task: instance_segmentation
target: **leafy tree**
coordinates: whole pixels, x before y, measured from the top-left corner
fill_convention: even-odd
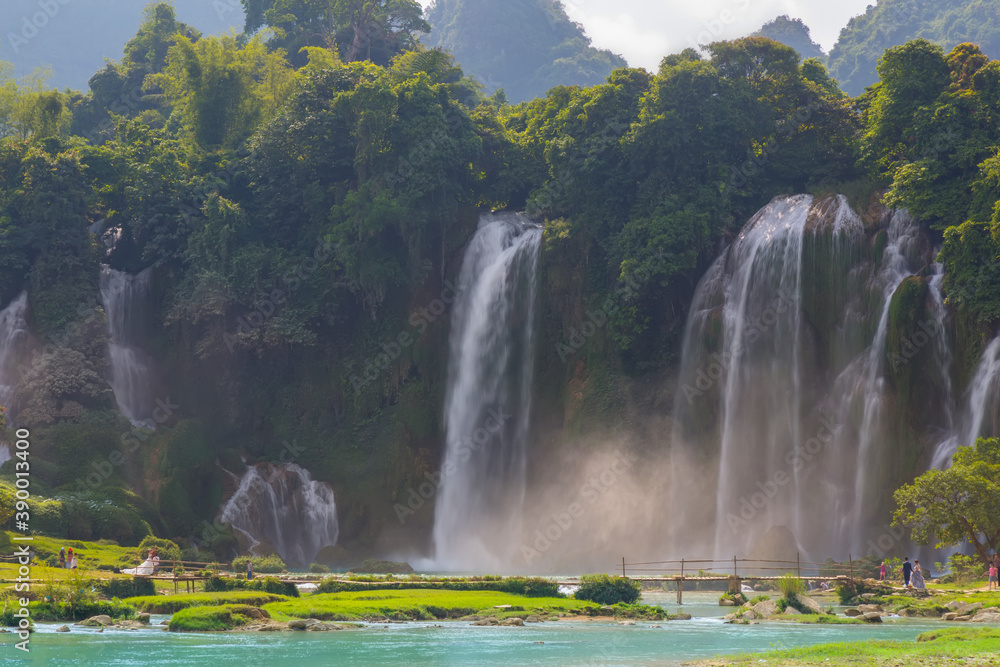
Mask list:
[[[415,48],[418,34],[429,32],[430,26],[423,20],[421,6],[414,0],[243,0],[246,13],[245,34],[252,35],[265,25],[280,31],[272,41],[272,45],[284,47],[291,53],[298,53],[302,47],[325,47],[339,52],[346,61],[367,60],[385,65],[396,55]]]
[[[951,467],[946,470],[930,470],[896,491],[893,496],[898,508],[894,515],[894,524],[911,526],[913,539],[919,544],[933,544],[940,548],[967,543],[972,544],[983,563],[989,561],[989,552],[1000,547],[1000,448],[1000,439],[978,439],[974,446],[960,447],[954,454]]]
[[[242,46],[231,36],[205,38],[195,42],[181,36],[168,52],[166,70],[147,79],[147,85],[161,86],[175,111],[200,144],[207,146],[235,146],[248,137],[260,123],[273,115],[292,89],[292,72],[281,50],[269,52],[258,37]]]

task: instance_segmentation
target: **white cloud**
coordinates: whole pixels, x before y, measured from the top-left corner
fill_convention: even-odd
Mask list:
[[[563,0],[569,17],[583,25],[596,47],[608,49],[625,57],[631,65],[655,70],[663,56],[700,43],[743,36],[757,30],[766,22],[782,14],[802,19],[811,30],[813,40],[829,51],[850,18],[864,12],[872,0],[844,0],[835,4],[824,0],[673,0],[662,2],[646,0]],[[426,6],[431,0],[418,0]]]

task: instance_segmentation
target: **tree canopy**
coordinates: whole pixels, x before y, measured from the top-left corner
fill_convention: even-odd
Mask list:
[[[960,0],[929,0],[918,2],[911,0],[881,0],[868,6],[864,14],[851,19],[841,32],[838,41],[830,51],[828,63],[831,74],[850,95],[858,95],[878,81],[877,65],[880,58],[886,50],[921,37],[948,50],[963,42],[975,43],[991,58],[1000,57],[1000,0],[979,0],[975,2]]]
[[[894,523],[911,527],[913,540],[920,544],[934,544],[938,549],[967,543],[972,545],[984,563],[990,561],[990,551],[995,552],[1000,546],[1000,439],[978,439],[974,446],[960,447],[954,454],[951,467],[945,470],[930,470],[895,492],[894,498],[898,507],[894,516]]]

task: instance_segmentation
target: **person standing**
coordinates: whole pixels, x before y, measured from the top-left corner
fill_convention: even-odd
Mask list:
[[[67,561],[65,547],[61,547],[59,553],[59,569],[66,569],[67,565]]]
[[[989,590],[991,591],[1000,590],[998,587],[998,569],[996,559],[990,564],[988,572]]]
[[[909,561],[908,557],[904,557],[904,562],[902,566],[902,570],[904,581],[904,587],[909,589],[910,585],[911,574],[913,569],[913,565]]]
[[[885,560],[883,560],[880,567],[880,572],[879,581],[885,581],[887,574],[887,568]]]
[[[922,569],[918,559],[914,563],[914,568],[911,575],[911,581],[914,589],[925,590],[926,586]]]
[[[253,579],[252,561],[248,559],[247,564],[246,579],[249,580]]]
[[[78,563],[77,555],[70,550],[70,556],[71,556],[69,565],[69,569],[77,569]]]

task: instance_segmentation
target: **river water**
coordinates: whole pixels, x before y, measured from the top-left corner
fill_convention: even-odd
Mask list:
[[[530,624],[522,628],[475,627],[463,622],[431,623],[371,624],[361,629],[326,633],[260,633],[174,634],[155,626],[147,630],[98,632],[73,626],[71,633],[54,633],[59,624],[38,624],[28,656],[14,649],[12,640],[4,641],[0,660],[49,665],[210,665],[214,667],[256,664],[302,667],[314,665],[441,665],[493,667],[497,665],[676,665],[684,661],[734,653],[767,651],[829,642],[877,639],[912,640],[922,632],[941,627],[938,621],[887,618],[882,625],[800,625],[785,623],[750,625],[724,625],[721,615],[730,610],[712,605],[718,593],[685,593],[685,610],[696,617],[689,621],[639,622],[630,627],[607,622],[565,621]]]

